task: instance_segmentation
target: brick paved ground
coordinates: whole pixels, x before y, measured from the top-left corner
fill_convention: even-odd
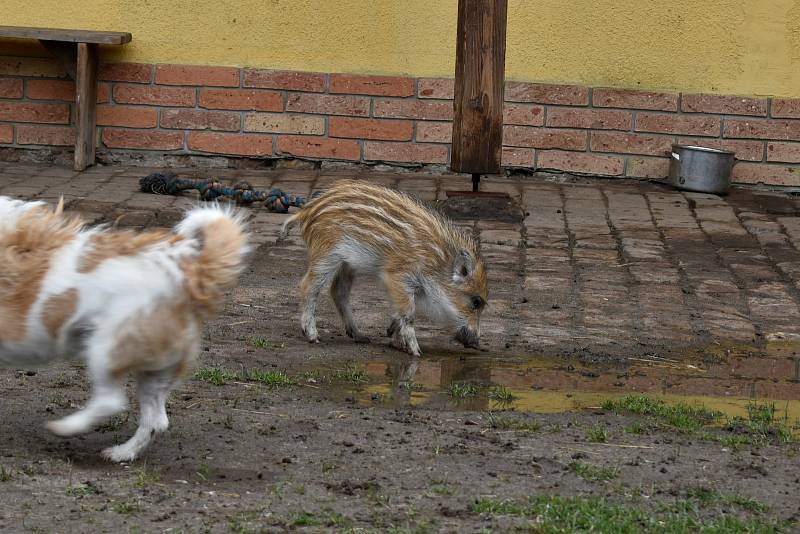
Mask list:
[[[483,181],[485,190],[507,191],[518,199],[529,213],[523,224],[483,221],[472,224],[490,268],[491,306],[482,325],[490,352],[573,352],[576,348],[613,354],[648,351],[676,353],[689,347],[772,347],[778,352],[770,365],[762,361],[753,365],[784,377],[794,372],[793,345],[800,337],[800,201],[785,193],[737,189],[728,198],[679,192],[657,184],[615,180],[583,180],[547,177],[521,177]],[[0,194],[53,201],[64,194],[69,209],[80,210],[91,222],[114,221],[123,226],[172,225],[196,199],[191,193],[180,198],[138,193],[136,180],[149,170],[129,167],[99,167],[79,174],[64,168],[0,163]],[[322,171],[231,171],[220,171],[230,180],[247,179],[257,188],[277,187],[304,196],[348,174]],[[268,247],[263,257],[296,265],[296,279],[303,273],[304,252],[298,235],[275,245],[280,225],[286,216],[253,207],[253,240]],[[359,177],[402,188],[428,200],[445,198],[445,190],[469,188],[467,178],[413,174],[363,173]],[[356,308],[376,334],[382,327],[382,295],[368,294]],[[421,329],[420,342],[442,335],[434,329]],[[262,287],[263,298],[294,299]],[[332,314],[326,319],[333,329],[338,324]],[[282,313],[295,314],[295,307],[284,307]]]

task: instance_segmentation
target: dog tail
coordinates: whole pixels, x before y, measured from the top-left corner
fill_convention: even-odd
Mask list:
[[[245,265],[245,259],[250,249],[247,243],[247,233],[245,220],[241,212],[214,204],[192,209],[176,227],[176,233],[181,236],[199,241],[199,248],[190,261],[184,262],[183,268],[190,294],[197,305],[211,312],[215,311],[221,305],[223,294],[234,286]]]

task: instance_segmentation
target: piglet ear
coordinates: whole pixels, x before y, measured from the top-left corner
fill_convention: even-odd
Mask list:
[[[469,252],[462,250],[456,254],[453,267],[453,280],[456,282],[462,282],[468,279],[472,276],[474,269],[474,261]]]

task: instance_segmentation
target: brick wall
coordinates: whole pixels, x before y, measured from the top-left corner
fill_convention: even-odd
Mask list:
[[[161,152],[271,158],[297,158],[370,162],[448,164],[452,124],[452,80],[373,76],[176,65],[113,64],[101,65],[98,116],[100,150],[108,151],[147,150]],[[669,162],[665,155],[674,141],[735,150],[742,161],[735,169],[735,181],[800,186],[800,99],[760,98],[730,96],[679,94],[515,82],[507,82],[503,162],[508,167],[644,178],[664,178]],[[43,58],[0,58],[0,146],[23,148],[70,146],[74,141],[74,85],[59,66]]]

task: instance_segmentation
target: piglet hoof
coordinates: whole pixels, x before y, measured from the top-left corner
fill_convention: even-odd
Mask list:
[[[371,342],[370,338],[366,336],[357,330],[347,329],[345,334],[349,337],[352,338],[355,343],[360,344],[368,344]]]
[[[311,334],[304,329],[303,328],[302,332],[304,336],[309,343],[320,343],[320,339],[318,335],[318,334],[315,333]]]

